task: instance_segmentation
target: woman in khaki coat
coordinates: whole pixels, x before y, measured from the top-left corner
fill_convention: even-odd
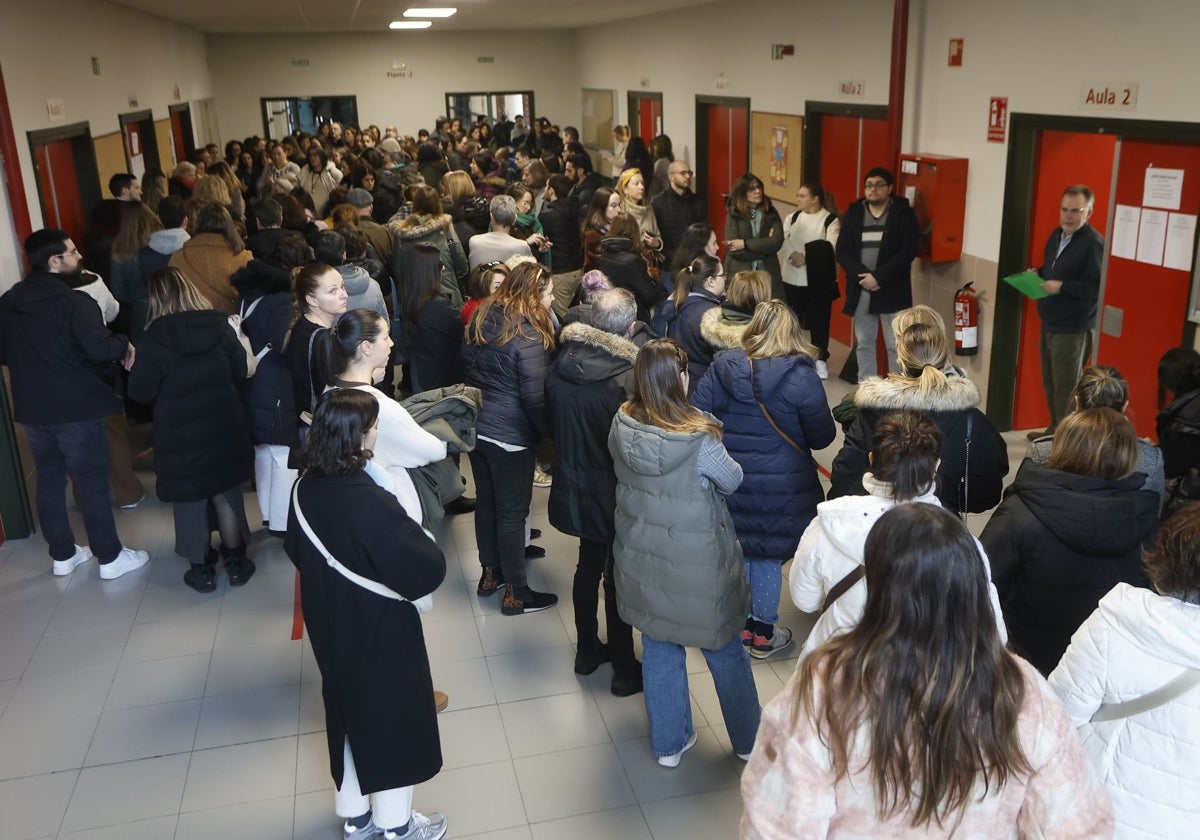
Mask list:
[[[219,204],[211,203],[200,207],[196,214],[192,236],[170,259],[169,266],[180,270],[212,304],[213,308],[228,314],[236,314],[238,307],[238,293],[229,280],[232,275],[251,261],[252,255],[237,232],[229,212]]]

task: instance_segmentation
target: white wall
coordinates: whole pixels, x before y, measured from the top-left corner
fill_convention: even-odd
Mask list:
[[[544,31],[534,34],[466,32],[444,33],[430,32],[403,33],[254,36],[209,35],[208,46],[221,130],[225,140],[263,134],[260,97],[356,95],[360,124],[396,125],[402,134],[416,134],[421,127],[432,129],[434,117],[445,113],[445,92],[534,90],[536,111],[563,126],[579,118],[579,87],[574,32]],[[404,63],[412,77],[388,78],[394,63]],[[493,56],[494,63],[478,64],[478,56]],[[292,61],[308,60],[308,66],[292,66]]]
[[[1018,112],[1096,117],[1105,116],[1079,108],[1080,83],[1111,81],[1140,83],[1137,112],[1118,115],[1128,119],[1200,122],[1200,102],[1194,86],[1200,70],[1196,36],[1200,28],[1200,6],[1190,0],[1059,0],[1053,3],[1040,0],[924,0],[925,55],[913,61],[924,77],[914,129],[918,150],[969,157],[970,169],[964,246],[967,252],[995,261],[998,257],[1007,145],[985,142],[989,96],[1008,96],[1009,113]],[[948,40],[953,37],[965,38],[963,68],[947,68]]]
[[[752,110],[803,115],[806,100],[885,104],[888,93],[892,7],[890,0],[854,0],[852,13],[847,13],[846,5],[814,0],[735,0],[580,30],[578,55],[581,87],[618,90],[618,123],[628,123],[627,92],[642,90],[663,92],[664,133],[671,136],[677,155],[695,150],[695,95],[750,97]],[[838,93],[839,80],[859,79],[866,83],[863,99],[846,99]],[[795,44],[796,56],[771,60],[772,43]],[[717,78],[722,74],[729,82],[729,90],[717,90]]]
[[[39,2],[3,2],[4,25],[0,27],[0,53],[32,227],[36,230],[42,226],[39,198],[26,132],[79,122],[90,122],[92,137],[119,131],[119,114],[152,108],[155,119],[164,119],[175,100],[173,88],[178,85],[182,102],[211,95],[204,37],[197,31],[99,0],[43,0]],[[57,124],[49,122],[46,100],[63,99],[67,116]],[[91,56],[99,57],[101,76],[92,75]],[[129,107],[128,94],[137,95],[138,107]]]

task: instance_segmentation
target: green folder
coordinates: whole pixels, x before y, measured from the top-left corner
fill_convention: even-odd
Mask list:
[[[1003,278],[1004,282],[1008,283],[1030,299],[1037,300],[1050,296],[1041,286],[1045,279],[1034,271],[1029,270]]]

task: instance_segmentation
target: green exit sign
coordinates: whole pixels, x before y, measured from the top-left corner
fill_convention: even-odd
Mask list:
[[[295,67],[306,67],[310,66],[310,61],[307,59],[293,59],[290,64]]]
[[[478,56],[477,59],[477,63],[494,63],[494,56]]]

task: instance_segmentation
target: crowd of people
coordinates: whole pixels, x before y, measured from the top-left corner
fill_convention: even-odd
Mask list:
[[[443,515],[474,512],[481,599],[499,596],[501,615],[520,616],[554,607],[559,594],[534,589],[527,562],[545,555],[529,522],[534,487],[547,487],[550,525],[580,541],[571,594],[578,641],[574,670],[586,676],[611,661],[613,695],[643,695],[656,763],[672,769],[695,744],[684,651],[698,647],[711,671],[733,751],[745,761],[743,836],[1186,836],[1199,775],[1186,751],[1195,730],[1200,544],[1200,353],[1173,349],[1160,362],[1160,448],[1138,440],[1127,417],[1128,385],[1113,367],[1087,368],[1052,433],[1034,440],[1009,489],[1007,444],[980,409],[979,388],[954,364],[941,315],[910,300],[911,212],[884,168],[867,172],[864,197],[842,214],[819,182],[800,186],[795,211],[782,218],[753,172],[731,184],[725,235],[719,239],[669,139],[621,136],[624,171],[604,185],[575,129],[518,120],[441,120],[417,137],[328,123],[276,142],[253,137],[200,151],[169,175],[115,176],[86,237],[87,262],[65,231],[40,230],[24,242],[31,273],[0,300],[0,361],[10,367],[16,419],[25,427],[38,471],[37,508],[56,576],[97,559],[104,580],[137,570],[150,556],[120,543],[111,507],[136,508],[144,491],[132,469],[127,423],[152,419],[157,496],[172,504],[176,553],[188,561],[183,582],[199,594],[248,583],[255,571],[243,489],[253,480],[261,520],[300,570],[305,627],[322,675],[331,771],[346,838],[439,840],[447,820],[413,810],[413,788],[441,769],[436,716],[447,698],[434,690],[419,620],[447,568],[431,532]],[[859,389],[833,413],[824,386],[839,265],[848,273],[845,307],[859,333]],[[798,609],[819,615],[785,691],[761,708],[750,664],[795,649],[797,639],[778,619],[788,561],[787,591]],[[845,430],[826,500],[814,454],[837,439],[836,412]],[[90,545],[77,545],[64,502],[70,474]],[[452,404],[459,427],[449,437],[418,408]],[[883,321],[890,371],[874,375],[876,322]],[[979,540],[963,525],[967,515],[995,509]],[[461,453],[466,452],[476,496],[462,496]]]

